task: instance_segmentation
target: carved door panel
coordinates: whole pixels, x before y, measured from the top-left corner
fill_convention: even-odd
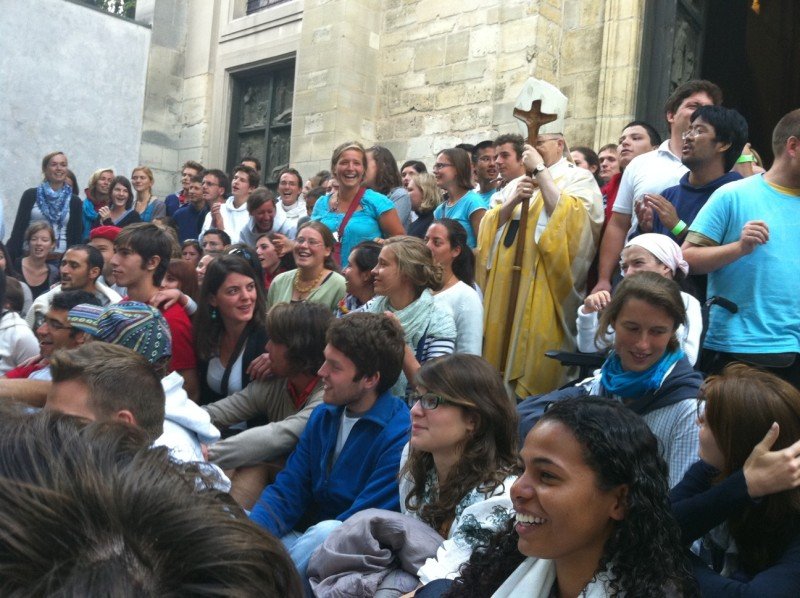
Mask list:
[[[641,62],[637,100],[637,116],[658,128],[664,138],[669,137],[664,117],[663,106],[666,99],[680,84],[700,76],[707,6],[705,0],[647,0],[645,12]]]
[[[262,163],[262,182],[273,189],[277,185],[278,173],[289,165],[290,139],[292,116],[294,73],[294,63],[269,70],[263,70],[234,77],[231,134],[228,156],[228,171],[240,162],[241,158],[248,155],[258,157]]]

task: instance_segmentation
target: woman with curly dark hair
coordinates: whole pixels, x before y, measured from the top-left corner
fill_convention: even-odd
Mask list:
[[[693,596],[696,591],[683,555],[678,527],[670,514],[666,465],[658,452],[657,441],[643,420],[616,402],[594,397],[585,397],[555,402],[528,434],[521,455],[526,469],[512,487],[511,494],[517,520],[482,549],[477,548],[446,596],[470,597],[552,596],[593,598],[604,596],[653,597],[670,595]],[[434,595],[425,590],[418,592],[417,597]]]
[[[510,488],[517,474],[516,435],[516,415],[498,372],[481,357],[464,354],[453,354],[425,363],[416,374],[416,391],[409,396],[413,403],[411,440],[401,462],[400,485],[401,512],[417,518],[439,532],[445,540],[434,559],[429,559],[416,573],[423,584],[439,578],[453,577],[468,559],[474,546],[485,542],[505,525],[511,515]]]
[[[694,464],[670,494],[674,513],[681,527],[685,545],[702,538],[702,558],[692,555],[694,572],[703,596],[753,596],[794,597],[800,595],[800,481],[800,391],[771,373],[737,363],[727,366],[720,375],[709,377],[704,385],[698,411],[700,426],[700,461]]]

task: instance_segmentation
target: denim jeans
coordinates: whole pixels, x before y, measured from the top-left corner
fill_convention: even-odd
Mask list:
[[[303,533],[291,531],[280,539],[283,543],[295,565],[303,584],[305,592],[307,597],[314,597],[307,575],[307,570],[311,556],[333,530],[342,525],[342,521],[334,520],[325,520],[309,528]]]

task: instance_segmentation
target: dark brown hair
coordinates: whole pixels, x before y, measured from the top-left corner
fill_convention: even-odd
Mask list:
[[[675,332],[680,325],[685,324],[686,318],[686,311],[680,292],[680,288],[676,282],[653,272],[639,272],[623,279],[615,290],[611,301],[607,308],[601,313],[598,329],[595,336],[598,346],[611,344],[607,336],[608,329],[614,325],[627,301],[632,298],[638,299],[663,310],[673,319],[673,335],[669,342],[667,349],[672,352],[678,349],[679,343]]]
[[[445,536],[455,516],[455,508],[472,489],[488,495],[501,486],[506,478],[517,470],[517,415],[498,371],[481,357],[467,354],[453,354],[425,362],[415,375],[415,386],[442,396],[449,404],[456,405],[475,422],[475,427],[459,448],[459,460],[451,470],[446,480],[439,480],[431,502],[424,503],[426,479],[434,467],[433,458],[430,453],[410,448],[408,459],[400,475],[412,478],[413,486],[404,503],[409,510],[417,511],[420,518]]]
[[[265,327],[266,311],[266,301],[263,290],[263,286],[250,264],[245,258],[235,255],[221,255],[212,260],[208,265],[199,294],[198,308],[194,318],[195,344],[198,357],[204,360],[209,360],[219,348],[219,344],[224,328],[224,323],[222,317],[212,317],[211,306],[208,299],[217,293],[224,283],[229,274],[236,273],[250,278],[255,282],[256,298],[252,319],[249,325],[261,328]]]
[[[387,196],[391,190],[398,187],[402,187],[402,178],[395,159],[391,151],[384,147],[379,145],[375,145],[366,150],[376,164],[376,174],[372,189]]]
[[[286,346],[288,360],[294,373],[303,373],[315,376],[325,360],[323,352],[326,344],[326,331],[333,318],[332,312],[325,306],[311,302],[303,302],[287,303],[283,302],[273,305],[267,315],[266,328],[271,341]]]
[[[396,382],[401,372],[405,348],[404,334],[399,324],[383,314],[356,312],[339,319],[334,320],[329,327],[326,336],[326,342],[342,353],[355,364],[356,372],[355,381],[379,373],[380,378],[375,392],[379,395],[390,389]]]

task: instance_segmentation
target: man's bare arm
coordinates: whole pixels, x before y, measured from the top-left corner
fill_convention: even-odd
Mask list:
[[[717,270],[754,251],[756,247],[766,243],[769,238],[769,229],[764,221],[749,221],[743,226],[740,239],[734,242],[723,245],[709,246],[700,245],[695,242],[697,233],[690,232],[682,247],[684,258],[689,265],[691,274],[706,274]]]
[[[619,261],[627,233],[631,224],[631,215],[613,212],[607,224],[600,247],[598,267],[598,282],[590,294],[603,290],[611,291],[611,278]]]
[[[0,398],[8,400],[15,400],[30,406],[40,408],[44,406],[51,385],[51,381],[20,379],[0,379]]]

